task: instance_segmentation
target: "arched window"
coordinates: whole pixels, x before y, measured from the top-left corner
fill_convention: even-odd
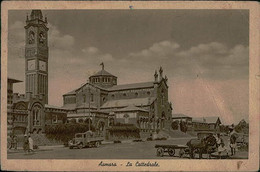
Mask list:
[[[124,114],[125,122],[125,124],[128,124],[129,122],[129,115],[128,114]]]
[[[37,106],[34,106],[32,110],[33,114],[33,125],[35,126],[39,126],[41,123],[41,109],[39,105],[35,105]]]
[[[85,104],[86,100],[86,96],[87,95],[83,94],[83,101]]]
[[[91,102],[95,101],[94,100],[94,96],[91,92]]]
[[[136,91],[135,96],[138,97],[138,93]]]

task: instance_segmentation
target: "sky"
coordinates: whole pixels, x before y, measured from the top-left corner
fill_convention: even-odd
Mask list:
[[[193,117],[214,116],[220,116],[223,122],[229,124],[238,122],[242,119],[248,120],[249,102],[248,73],[249,67],[249,37],[248,10],[242,10],[44,10],[42,14],[48,18],[49,58],[49,104],[58,106],[62,106],[62,95],[78,87],[87,82],[88,77],[101,69],[100,63],[104,62],[107,71],[118,77],[118,84],[123,84],[140,82],[153,81],[154,72],[162,66],[168,78],[169,92],[169,100],[173,105],[173,113],[182,113]],[[8,76],[17,79],[25,81],[25,59],[24,55],[25,35],[24,29],[26,16],[30,11],[18,10],[9,11],[8,22]],[[14,85],[14,92],[25,93],[24,82]]]

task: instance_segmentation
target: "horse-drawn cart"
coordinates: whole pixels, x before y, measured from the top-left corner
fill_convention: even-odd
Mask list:
[[[160,157],[164,156],[164,153],[168,153],[170,156],[174,156],[176,151],[174,151],[179,149],[179,157],[183,157],[185,153],[186,154],[190,153],[189,152],[189,150],[188,146],[184,145],[155,145],[155,148],[157,148],[157,156],[161,156]]]

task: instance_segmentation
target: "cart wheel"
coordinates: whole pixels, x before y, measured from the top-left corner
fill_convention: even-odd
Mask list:
[[[180,149],[179,153],[179,157],[182,158],[184,156],[185,152],[185,150],[184,149]]]
[[[175,149],[171,148],[168,149],[168,153],[170,156],[174,156],[175,152]]]
[[[158,148],[157,151],[157,156],[158,156],[162,157],[164,153],[164,149],[162,148]]]

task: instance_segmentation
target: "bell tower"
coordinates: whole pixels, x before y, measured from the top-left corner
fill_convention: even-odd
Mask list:
[[[26,85],[25,92],[28,94],[42,96],[46,104],[48,103],[48,33],[47,22],[47,18],[43,19],[43,16],[41,10],[32,10],[30,16],[27,15],[26,21],[25,32],[26,37],[25,40],[26,41],[25,48],[25,63]]]

